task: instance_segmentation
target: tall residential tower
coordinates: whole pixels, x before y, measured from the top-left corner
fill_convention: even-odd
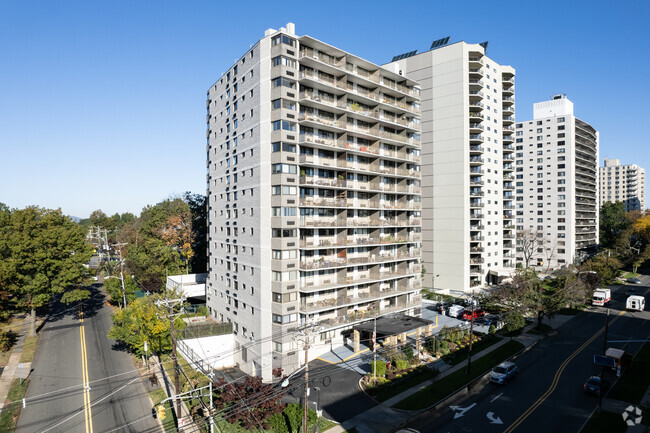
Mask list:
[[[449,38],[433,43],[431,50],[418,54],[408,53],[407,58],[397,58],[386,67],[420,83],[422,87],[422,129],[423,265],[426,270],[423,286],[468,293],[475,289],[498,281],[514,272],[514,185],[513,181],[514,161],[514,84],[515,70],[509,66],[502,66],[486,55],[484,44],[470,44],[461,42],[445,45]]]
[[[236,343],[236,361],[244,371],[270,380],[272,368],[281,367],[290,372],[304,362],[296,330],[301,325],[317,325],[312,332],[310,358],[343,342],[355,322],[395,312],[419,315],[421,282],[420,92],[416,82],[308,36],[296,36],[292,23],[277,31],[270,29],[207,92],[207,148],[209,211],[209,264],[206,299],[212,316],[221,321],[233,322]]]
[[[599,168],[600,194],[601,204],[605,202],[615,202],[620,201],[624,202],[626,211],[645,209],[645,169],[635,164],[625,165],[621,165],[619,159],[604,159],[604,166]]]
[[[573,103],[563,95],[555,95],[552,100],[534,104],[534,120],[516,123],[516,223],[518,235],[517,261],[523,265],[535,267],[539,270],[553,269],[580,261],[597,248],[598,242],[599,199],[598,194],[598,151],[599,147],[598,132],[590,125],[574,116]]]

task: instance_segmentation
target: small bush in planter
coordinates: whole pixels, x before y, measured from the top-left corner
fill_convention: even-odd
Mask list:
[[[386,376],[387,379],[390,380],[394,380],[396,376],[394,373],[388,373]]]
[[[408,361],[406,360],[396,360],[395,363],[395,367],[399,370],[403,370],[407,368],[408,366]]]

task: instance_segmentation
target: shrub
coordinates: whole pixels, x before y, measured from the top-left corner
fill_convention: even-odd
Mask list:
[[[403,376],[403,375],[398,373],[398,374],[395,375],[395,378],[398,379],[402,378]]]
[[[449,346],[449,342],[446,340],[444,340],[440,342],[440,347],[441,351],[447,350]]]
[[[414,354],[413,352],[413,348],[409,343],[402,348],[402,353],[407,357],[405,358],[409,361],[413,358]]]
[[[208,314],[208,310],[206,306],[204,305],[203,305],[197,308],[197,316],[207,316]]]
[[[394,380],[396,376],[394,373],[388,373],[386,376],[386,377],[390,382],[390,380]]]
[[[383,361],[372,361],[371,364],[371,373],[375,374],[378,376],[384,376],[386,373],[386,363]]]
[[[526,325],[525,319],[521,313],[517,311],[512,311],[506,315],[505,320],[505,327],[508,332],[512,333],[521,329]]]
[[[0,351],[5,352],[11,349],[15,343],[17,339],[17,334],[12,331],[0,331]]]
[[[490,335],[494,335],[496,331],[496,329],[494,325],[490,325],[488,332]]]
[[[442,348],[444,349],[441,349],[442,356],[445,356],[449,354],[450,352],[451,351],[447,348]]]
[[[399,370],[403,370],[407,368],[408,366],[408,361],[404,360],[396,360],[395,363],[395,367]]]

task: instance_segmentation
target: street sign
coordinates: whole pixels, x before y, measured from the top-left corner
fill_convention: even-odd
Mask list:
[[[616,368],[616,360],[613,358],[606,356],[598,355],[594,355],[594,364],[606,367],[612,368]]]

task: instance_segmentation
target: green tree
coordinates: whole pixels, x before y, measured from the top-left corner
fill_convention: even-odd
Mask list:
[[[523,315],[518,311],[511,311],[505,315],[504,325],[507,331],[511,334],[524,327],[525,325],[525,320]]]
[[[144,342],[147,341],[152,351],[159,354],[169,352],[171,347],[170,321],[164,317],[168,313],[154,303],[160,298],[153,296],[148,296],[143,298],[137,298],[126,307],[118,309],[112,317],[113,325],[108,333],[108,337],[125,343],[131,351],[139,356],[143,355]],[[179,327],[183,327],[183,322],[177,320]]]
[[[618,201],[616,202],[606,202],[601,206],[599,214],[599,221],[600,243],[601,247],[609,248],[614,247],[616,241],[620,234],[631,225],[626,217],[625,206],[623,202]]]
[[[9,227],[4,227],[2,236],[5,240],[5,257],[10,263],[4,266],[10,268],[9,289],[20,306],[30,311],[30,335],[35,335],[35,323],[36,309],[47,306],[53,294],[60,293],[81,283],[86,275],[86,271],[83,265],[87,263],[92,253],[92,247],[85,239],[85,234],[82,228],[59,210],[49,210],[33,206],[20,210],[10,211]]]
[[[66,291],[61,298],[61,302],[67,305],[74,303],[79,303],[90,298],[91,294],[89,290],[85,289],[81,289],[77,288],[69,291]]]
[[[184,201],[188,204],[191,215],[191,225],[193,234],[192,245],[193,254],[190,259],[190,268],[192,273],[203,273],[207,271],[207,265],[208,261],[207,254],[208,247],[207,216],[207,197],[203,195],[186,192],[183,196]]]
[[[604,284],[611,284],[615,283],[615,280],[619,273],[619,271],[622,267],[622,263],[608,252],[602,253],[592,257],[582,264],[581,270],[586,271],[592,271],[598,274]]]
[[[109,295],[113,304],[116,304],[121,307],[123,303],[123,298],[124,298],[121,279],[118,277],[112,277],[104,280],[104,287]],[[126,291],[127,304],[129,304],[136,299],[135,291],[138,290],[138,286],[130,275],[124,275],[124,284]]]

